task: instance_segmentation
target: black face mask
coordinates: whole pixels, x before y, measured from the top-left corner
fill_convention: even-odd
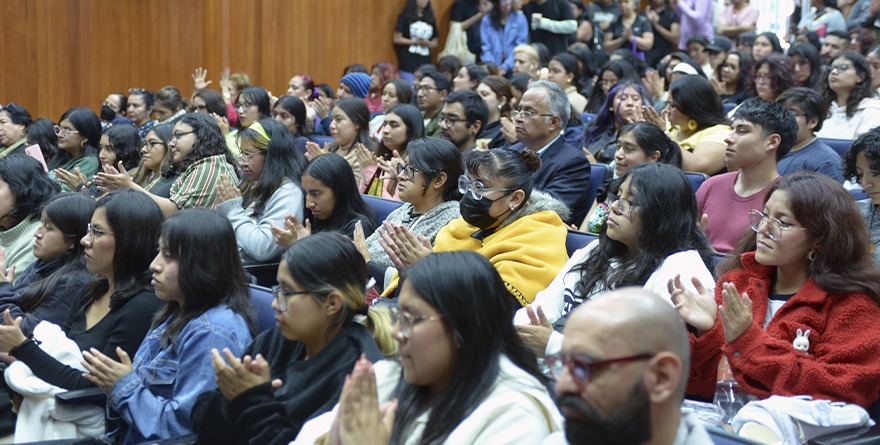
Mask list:
[[[100,118],[104,121],[111,121],[116,118],[117,114],[115,110],[110,107],[104,104],[101,109]]]
[[[479,200],[474,199],[471,193],[466,193],[460,201],[460,212],[464,220],[469,224],[484,230],[490,227],[510,211],[509,209],[500,215],[495,217],[490,214],[490,209],[493,203],[499,199],[503,198],[506,194],[494,200],[484,197]]]

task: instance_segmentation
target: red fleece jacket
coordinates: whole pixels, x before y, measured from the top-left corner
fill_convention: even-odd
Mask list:
[[[746,292],[753,302],[753,323],[734,343],[726,344],[720,313],[713,328],[698,337],[691,335],[692,362],[687,394],[710,400],[715,388],[718,366],[722,353],[727,357],[736,380],[749,392],[761,398],[777,395],[809,395],[814,398],[848,402],[867,407],[877,400],[880,393],[880,306],[865,293],[830,294],[821,288],[812,278],[778,310],[766,327],[762,328],[768,308],[768,297],[775,268],[758,264],[752,251],[741,256],[744,268],[728,272],[718,282],[715,289],[716,302],[722,303],[721,291],[723,282],[733,282],[740,293]],[[792,343],[796,336],[797,329],[810,330],[808,354],[795,350]]]

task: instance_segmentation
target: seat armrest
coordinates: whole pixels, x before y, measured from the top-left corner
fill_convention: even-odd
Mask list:
[[[80,405],[87,404],[104,405],[106,402],[106,394],[99,387],[94,387],[77,390],[73,390],[59,393],[55,395],[57,403],[64,405]]]

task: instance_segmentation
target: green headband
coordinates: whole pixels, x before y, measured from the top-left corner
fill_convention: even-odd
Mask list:
[[[268,141],[271,141],[271,139],[267,133],[262,125],[257,121],[256,121],[247,128],[256,132]]]

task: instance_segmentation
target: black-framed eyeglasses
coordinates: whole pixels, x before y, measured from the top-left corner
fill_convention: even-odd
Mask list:
[[[460,175],[458,181],[458,186],[459,192],[463,195],[470,193],[475,200],[481,200],[484,196],[487,193],[495,191],[511,191],[516,189],[506,188],[494,188],[488,189],[478,180],[471,181],[466,175]]]
[[[237,103],[235,108],[238,110],[246,110],[255,105],[255,104],[245,101],[241,101]]]
[[[67,137],[71,136],[73,134],[78,134],[79,132],[80,131],[73,130],[56,125],[54,127],[54,132],[56,136]]]
[[[415,173],[421,171],[413,165],[409,163],[403,164],[398,163],[396,166],[397,175],[405,179],[410,181],[414,179]]]
[[[593,371],[596,367],[608,365],[616,363],[622,363],[641,360],[645,360],[653,358],[656,354],[652,353],[643,353],[634,355],[603,360],[597,360],[585,355],[577,355],[559,354],[547,356],[545,362],[549,368],[553,377],[557,380],[561,378],[566,368],[568,369],[578,387],[581,388],[590,382]]]
[[[412,88],[413,93],[416,94],[423,89],[428,93],[432,91],[436,91],[440,90],[438,88],[434,86],[420,85],[414,85]]]
[[[836,70],[840,73],[841,72],[848,70],[852,65],[848,63],[838,63],[840,64],[829,65],[826,70],[830,73],[831,71]]]
[[[468,120],[464,118],[459,118],[451,117],[442,113],[438,117],[438,122],[444,123],[447,128],[455,125],[456,123]]]
[[[111,236],[115,235],[114,233],[98,229],[88,222],[87,228],[87,232],[91,239],[95,239],[95,238],[107,235]]]
[[[609,195],[609,207],[613,207],[616,202],[617,206],[617,212],[621,215],[628,215],[632,209],[632,208],[638,206],[628,199],[611,195]]]
[[[194,132],[195,131],[190,131],[188,132],[176,132],[172,134],[171,140],[177,141],[181,139],[182,137],[186,135],[193,134]]]
[[[289,298],[299,295],[309,294],[312,292],[304,291],[286,291],[280,288],[282,287],[276,285],[271,288],[273,297],[277,305],[279,312],[286,312],[288,309],[288,302]]]
[[[759,234],[762,224],[767,223],[767,235],[774,241],[778,241],[781,239],[783,231],[790,230],[807,230],[802,227],[796,227],[792,224],[784,222],[765,213],[754,209],[749,211],[749,220],[752,230]]]
[[[393,308],[391,311],[392,315],[397,321],[399,328],[400,335],[404,338],[407,339],[411,338],[414,327],[423,322],[440,320],[444,318],[443,314],[434,316],[415,315],[397,308]]]
[[[141,145],[142,149],[146,147],[150,150],[154,149],[158,147],[165,147],[164,143],[160,141],[144,141]]]
[[[522,120],[531,119],[540,116],[547,117],[551,117],[555,115],[548,113],[537,113],[532,111],[526,110],[513,110],[511,114],[512,119],[517,119]]]

